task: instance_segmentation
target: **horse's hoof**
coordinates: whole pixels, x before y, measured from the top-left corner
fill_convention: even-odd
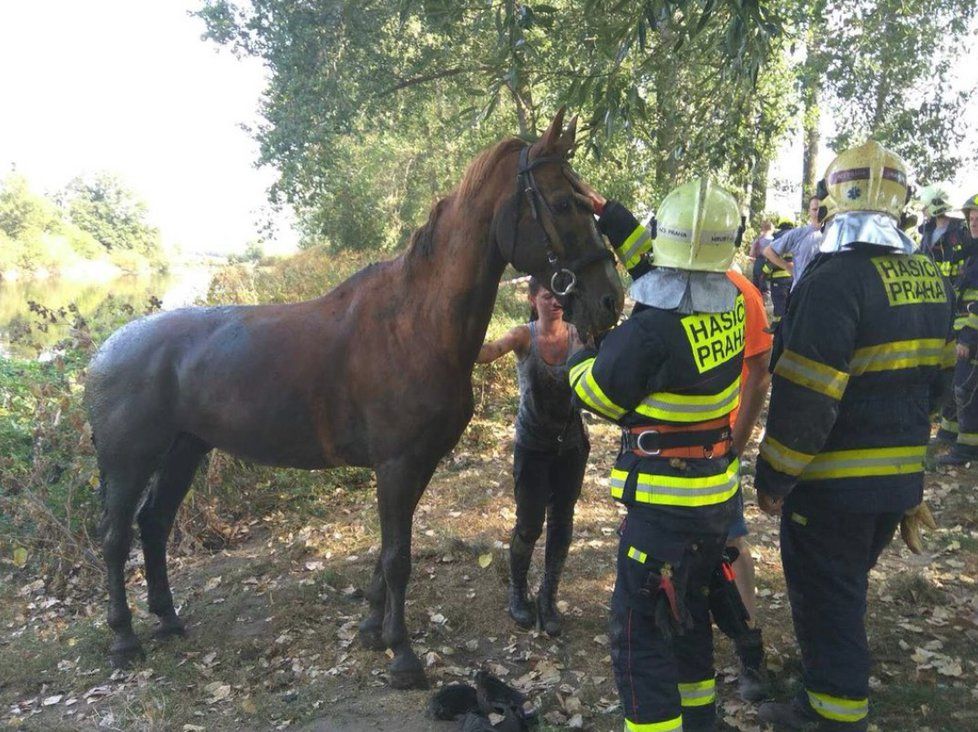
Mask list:
[[[111,668],[120,669],[128,669],[135,663],[145,660],[145,654],[139,642],[136,641],[123,644],[114,644],[110,650],[109,657]]]
[[[361,645],[367,650],[380,651],[386,650],[387,646],[382,637],[382,628],[366,620],[360,623],[358,630],[358,638]]]
[[[174,621],[161,622],[153,631],[151,636],[157,640],[163,641],[175,637],[181,637],[186,636],[187,632],[183,623],[178,620]]]
[[[389,670],[391,686],[396,689],[428,689],[429,685],[420,661],[414,653],[409,651],[395,657],[390,666]]]

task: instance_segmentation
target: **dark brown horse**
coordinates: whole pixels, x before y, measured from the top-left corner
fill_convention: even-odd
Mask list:
[[[349,465],[374,468],[383,545],[367,593],[370,610],[360,626],[360,639],[371,649],[392,649],[391,684],[404,688],[426,684],[422,666],[410,646],[404,620],[404,599],[410,568],[413,512],[439,461],[455,445],[473,413],[471,373],[492,312],[500,278],[507,261],[563,292],[566,316],[584,333],[611,327],[620,313],[623,292],[612,258],[595,229],[592,214],[575,199],[566,158],[574,143],[574,123],[563,133],[561,112],[541,139],[531,146],[512,138],[484,151],[470,166],[457,190],[434,206],[427,223],[415,233],[406,253],[392,261],[371,265],[317,300],[281,305],[190,308],[151,316],[126,325],[107,340],[90,365],[85,396],[101,473],[104,508],[102,528],[109,594],[108,624],[114,632],[111,659],[122,666],[143,653],[133,631],[124,582],[124,564],[130,548],[134,514],[141,532],[150,610],[160,618],[157,635],[182,633],[167,579],[166,544],[176,512],[204,455],[214,447],[263,464],[313,469]]]

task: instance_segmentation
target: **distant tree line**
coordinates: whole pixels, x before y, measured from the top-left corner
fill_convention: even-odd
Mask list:
[[[129,272],[165,268],[159,230],[147,223],[147,206],[112,174],[102,173],[87,178],[77,177],[52,197],[33,192],[25,176],[12,172],[0,184],[0,273],[14,271],[29,273],[44,269],[55,273],[85,262],[103,262]]]

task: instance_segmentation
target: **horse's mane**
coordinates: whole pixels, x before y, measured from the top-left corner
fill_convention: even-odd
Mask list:
[[[427,222],[412,233],[408,247],[408,253],[428,256],[432,253],[434,229],[446,205],[454,198],[466,198],[482,188],[491,172],[504,157],[516,151],[527,143],[517,138],[509,138],[481,152],[469,165],[459,183],[453,191],[435,203],[430,210]]]

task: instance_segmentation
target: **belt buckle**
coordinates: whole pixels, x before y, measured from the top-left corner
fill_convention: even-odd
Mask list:
[[[647,456],[655,456],[660,454],[661,448],[652,451],[645,449],[642,445],[642,438],[647,435],[658,436],[660,433],[656,430],[646,430],[639,433],[636,438],[636,449],[637,449]]]

